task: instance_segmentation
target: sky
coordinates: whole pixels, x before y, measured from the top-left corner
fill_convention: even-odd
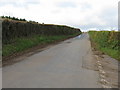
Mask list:
[[[29,21],[30,20],[35,21],[40,23],[51,24],[55,24],[73,26],[71,27],[79,28],[83,31],[92,30],[117,30],[118,28],[118,1],[120,0],[0,0],[0,16],[4,15],[7,16],[14,16],[20,18],[24,18]]]

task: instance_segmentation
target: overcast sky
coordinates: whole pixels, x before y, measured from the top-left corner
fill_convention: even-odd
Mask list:
[[[84,31],[86,30],[95,29],[99,30],[106,29],[117,29],[118,25],[118,1],[120,0],[0,0],[0,16],[5,15],[14,16],[20,18],[24,18],[27,20],[31,20],[36,21],[41,23],[52,24],[59,24],[71,26],[78,28],[79,28]]]

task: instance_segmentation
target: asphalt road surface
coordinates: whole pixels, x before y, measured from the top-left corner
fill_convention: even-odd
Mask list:
[[[101,86],[98,82],[99,76],[97,71],[91,70],[83,67],[84,65],[84,57],[88,63],[90,59],[94,59],[92,57],[91,51],[91,47],[88,34],[83,34],[79,36],[62,42],[47,49],[41,52],[39,52],[29,57],[22,61],[9,66],[4,67],[3,70],[3,82],[2,84],[3,88],[101,88]]]

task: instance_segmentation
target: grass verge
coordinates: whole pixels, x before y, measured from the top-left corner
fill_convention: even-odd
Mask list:
[[[12,40],[15,42],[10,44],[4,45],[3,44],[2,51],[2,56],[4,57],[9,56],[15,53],[21,52],[30,48],[34,47],[38,45],[43,45],[52,43],[57,41],[67,39],[65,38],[73,37],[79,34],[75,34],[73,35],[69,35],[65,36],[65,35],[60,36],[62,35],[58,36],[41,36],[37,35],[36,37],[36,35],[28,38],[29,37],[16,38],[18,39]]]
[[[120,58],[118,54],[118,50],[114,50],[109,48],[100,48],[100,50],[106,54],[107,54],[113,58],[118,59],[116,60],[120,60]]]

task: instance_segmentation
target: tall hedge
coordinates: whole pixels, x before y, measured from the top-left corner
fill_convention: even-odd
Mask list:
[[[120,32],[110,31],[90,31],[89,34],[90,32],[90,36],[93,41],[99,44],[100,47],[108,47],[112,49],[117,49],[118,50],[119,45],[118,40],[119,42],[119,38],[118,38],[120,34]]]
[[[4,20],[2,23],[2,29],[3,33],[2,31],[3,44],[11,43],[11,39],[12,40],[16,38],[23,37],[28,37],[34,35],[70,35],[82,32],[80,30],[80,29],[70,27],[61,25],[57,25],[43,24],[34,23],[28,22],[24,22],[12,20]]]
[[[89,36],[90,34],[91,40],[92,42],[96,43],[99,49],[102,50],[104,49],[104,52],[119,60],[120,60],[120,32],[118,31],[89,31]],[[114,52],[110,52],[108,50],[111,50],[116,52]],[[107,51],[105,51],[105,47],[107,50]],[[114,54],[112,54],[113,53],[114,53]],[[114,55],[115,54],[117,54],[115,55]]]

